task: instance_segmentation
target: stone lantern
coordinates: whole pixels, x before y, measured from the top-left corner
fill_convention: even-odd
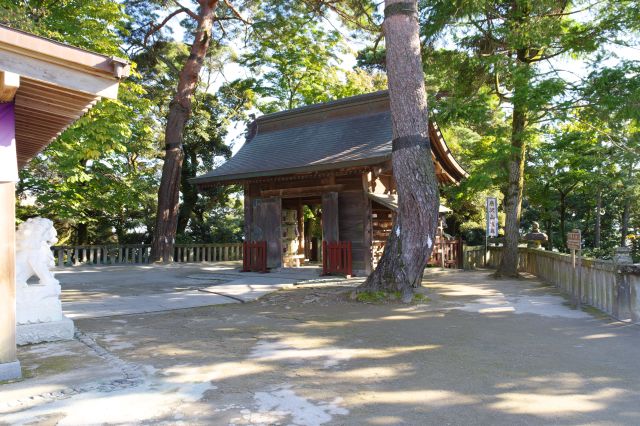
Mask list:
[[[548,242],[548,236],[544,233],[540,231],[538,222],[533,222],[532,227],[532,231],[525,235],[524,240],[526,241],[529,248],[541,248],[542,244]]]

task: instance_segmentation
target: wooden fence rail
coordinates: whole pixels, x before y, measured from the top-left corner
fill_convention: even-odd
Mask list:
[[[85,265],[145,264],[150,262],[151,245],[146,244],[127,244],[123,245],[95,245],[73,246],[55,246],[51,247],[55,262],[58,267]],[[242,259],[242,243],[221,243],[219,244],[176,244],[174,250],[174,262],[186,263],[223,261],[238,260]]]
[[[480,268],[484,268],[486,265],[486,251],[485,246],[468,246],[464,245],[462,252],[462,269],[468,270],[473,269]]]

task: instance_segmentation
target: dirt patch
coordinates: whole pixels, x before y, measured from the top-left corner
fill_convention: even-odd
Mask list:
[[[640,329],[596,319],[546,315],[531,308],[537,297],[554,304],[553,309],[569,309],[548,297],[559,297],[553,290],[525,281],[490,281],[480,272],[427,276],[431,301],[417,305],[358,303],[348,297],[357,282],[339,286],[301,286],[272,293],[255,302],[98,319],[79,319],[76,326],[107,352],[142,374],[136,387],[92,391],[29,408],[14,408],[6,415],[11,424],[52,421],[72,423],[81,411],[97,423],[256,425],[297,425],[494,424],[499,425],[563,423],[640,424],[637,347],[640,343]],[[500,303],[526,299],[528,304],[514,304],[514,310],[526,308],[527,312],[458,309],[476,305],[484,298],[501,297]],[[27,368],[47,354],[43,353],[21,358]],[[72,370],[51,375],[51,382],[72,375]],[[125,404],[127,419],[117,414],[116,404]],[[74,381],[92,381],[85,376]]]

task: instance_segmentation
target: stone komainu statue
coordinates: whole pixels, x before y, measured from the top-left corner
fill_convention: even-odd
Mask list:
[[[27,287],[27,282],[34,274],[38,277],[40,286],[46,286],[51,292],[47,291],[48,295],[53,296],[58,296],[60,292],[59,282],[55,279],[53,274],[49,269],[55,265],[55,260],[49,247],[57,242],[57,233],[51,220],[44,218],[36,217],[38,218],[31,218],[19,225],[16,234],[16,284],[18,289]]]
[[[54,264],[54,258],[49,246],[57,242],[57,234],[52,221],[44,218],[32,218],[19,225],[16,235],[16,343],[20,345],[51,341],[73,339],[74,329],[73,321],[64,316],[59,296],[62,289],[50,269]],[[35,275],[39,278],[39,283],[27,284],[28,280]]]

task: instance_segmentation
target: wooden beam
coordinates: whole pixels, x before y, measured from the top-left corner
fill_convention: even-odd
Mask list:
[[[17,74],[5,71],[0,71],[0,102],[11,102],[14,98],[20,84],[20,76]]]
[[[49,83],[54,85],[97,96],[114,99],[117,98],[119,81],[113,78],[99,76],[61,65],[53,63],[49,63],[11,51],[7,51],[0,49],[0,63],[5,70],[11,72],[18,74],[24,77]]]
[[[68,107],[55,102],[50,102],[26,97],[19,93],[15,101],[16,106],[23,108],[26,110],[33,110],[46,113],[50,115],[67,118],[75,120],[81,116],[93,106],[94,102],[89,102],[85,105],[81,107]]]
[[[44,62],[63,65],[67,67],[79,70],[85,73],[91,73],[113,79],[119,79],[126,78],[129,74],[130,67],[126,60],[115,57],[109,57],[48,39],[26,32],[0,25],[0,50],[6,50],[16,52],[24,57],[29,56]]]
[[[343,190],[345,185],[343,184],[336,184],[332,185],[324,185],[303,187],[268,190],[261,190],[261,197],[273,197],[273,196],[285,198],[291,198],[304,196],[319,195],[329,192],[339,192]]]

